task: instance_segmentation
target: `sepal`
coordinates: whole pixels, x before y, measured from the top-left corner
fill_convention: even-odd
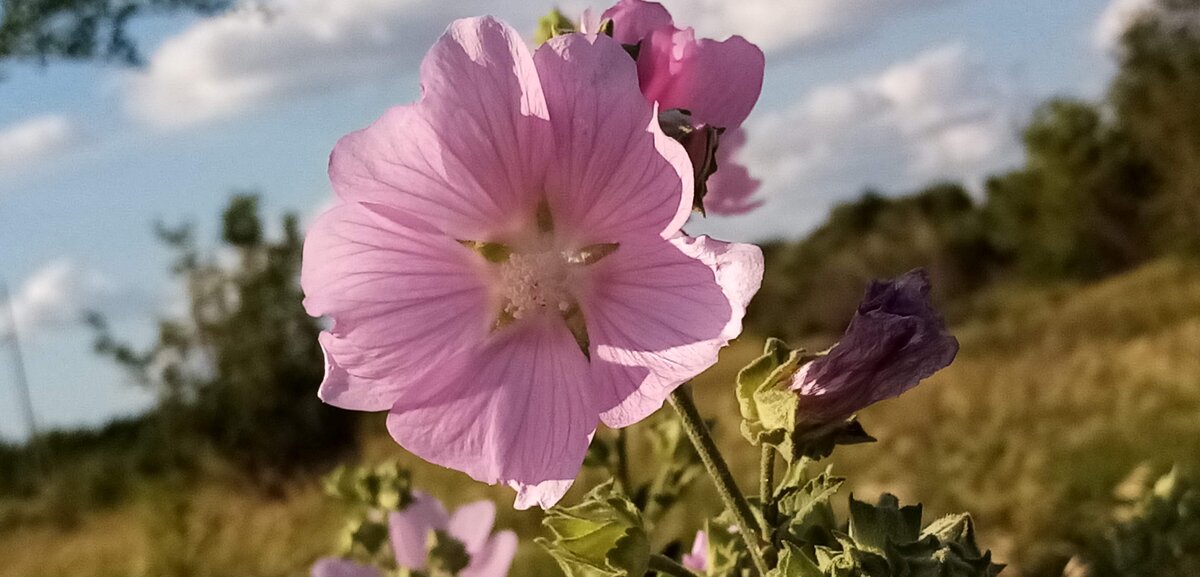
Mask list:
[[[534,40],[536,45],[540,45],[554,37],[575,32],[577,28],[576,24],[562,13],[558,8],[554,8],[539,20],[537,29],[534,35]]]

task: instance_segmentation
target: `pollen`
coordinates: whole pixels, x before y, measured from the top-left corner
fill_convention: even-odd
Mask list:
[[[562,315],[571,309],[573,302],[570,286],[571,272],[569,264],[561,252],[554,251],[538,252],[513,252],[500,267],[500,277],[505,313],[515,319],[520,319],[537,314],[549,314]]]

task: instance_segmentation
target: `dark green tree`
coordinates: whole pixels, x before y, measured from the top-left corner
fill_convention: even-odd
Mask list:
[[[173,271],[183,284],[189,301],[185,317],[161,320],[157,344],[142,352],[116,342],[102,329],[97,348],[132,370],[138,379],[158,393],[162,413],[176,434],[197,438],[268,486],[287,475],[323,462],[352,446],[354,421],[349,413],[323,405],[314,394],[325,370],[318,341],[320,323],[305,313],[298,281],[303,241],[297,217],[291,213],[283,217],[281,238],[273,240],[265,236],[256,195],[237,195],[223,213],[223,246],[215,252],[202,252],[195,243],[190,227],[160,228],[160,237],[177,253]]]
[[[1158,0],[1156,4],[1131,26],[1124,35],[1118,55],[1119,70],[1111,88],[1110,98],[1116,110],[1117,120],[1140,154],[1150,163],[1161,182],[1161,192],[1148,207],[1155,220],[1156,240],[1161,247],[1172,250],[1200,251],[1200,108],[1197,104],[1200,100],[1200,0]]]
[[[1155,189],[1153,175],[1140,159],[1122,128],[1107,119],[1098,107],[1078,100],[1053,100],[1039,107],[1024,134],[1027,162],[1023,169],[989,179],[984,217],[991,242],[1027,276],[1038,278],[1092,278],[1124,269],[1147,258],[1152,251],[1148,245],[1145,206]]]
[[[230,5],[230,0],[2,0],[0,7],[0,60],[30,61],[45,65],[53,60],[77,61],[98,59],[136,65],[142,61],[136,42],[127,29],[131,22],[142,16],[186,11],[209,15]]]
[[[767,268],[762,288],[751,305],[749,321],[758,331],[794,338],[813,333],[832,334],[841,331],[856,307],[863,289],[871,279],[901,274],[916,267],[926,267],[934,275],[939,296],[956,296],[972,290],[985,281],[995,260],[981,227],[978,208],[963,186],[951,183],[935,184],[907,196],[889,198],[869,190],[858,199],[836,205],[827,221],[802,241],[793,244],[775,243],[764,247]]]

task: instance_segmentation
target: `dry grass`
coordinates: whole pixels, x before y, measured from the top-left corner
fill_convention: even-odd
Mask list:
[[[963,347],[956,364],[912,393],[870,409],[862,418],[880,444],[842,449],[836,463],[861,498],[889,490],[910,501],[924,501],[930,516],[962,509],[973,511],[983,531],[984,544],[997,550],[1014,575],[1052,575],[1071,549],[1071,542],[1095,529],[1109,509],[1113,488],[1141,462],[1161,468],[1178,459],[1200,460],[1200,265],[1167,260],[1093,286],[995,290],[966,305],[957,332]],[[327,551],[341,522],[340,511],[312,486],[294,488],[284,500],[259,499],[222,482],[192,494],[164,491],[145,494],[126,509],[87,517],[75,530],[29,527],[0,534],[0,577],[73,576],[302,576],[313,559]],[[481,486],[454,472],[432,467],[404,454],[382,434],[383,423],[371,421],[363,461],[397,458],[412,466],[419,486],[452,504],[488,497],[502,504],[499,526],[515,528],[524,539],[513,575],[545,575],[553,572],[549,559],[530,541],[538,532],[539,514],[509,510],[512,494],[507,489]],[[757,452],[740,442],[731,385],[736,369],[756,354],[759,343],[749,339],[726,350],[720,365],[696,381],[697,396],[703,412],[721,419],[717,437],[747,488],[756,476]],[[685,539],[718,504],[703,480],[691,494],[691,503],[669,517],[662,540]],[[576,495],[597,478],[592,472],[577,484]]]

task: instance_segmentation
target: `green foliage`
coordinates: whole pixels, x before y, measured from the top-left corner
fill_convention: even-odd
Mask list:
[[[662,513],[668,510],[680,501],[685,491],[704,471],[700,458],[691,444],[677,419],[662,419],[648,426],[654,461],[660,465],[651,482],[639,488],[635,493],[634,501],[642,511],[647,525],[653,525]]]
[[[428,563],[431,577],[450,577],[456,575],[470,564],[470,557],[463,543],[455,539],[445,532],[439,530],[434,532],[431,538]]]
[[[705,531],[708,539],[707,556],[708,565],[706,575],[715,577],[720,576],[741,577],[750,575],[752,564],[743,544],[739,536],[724,523],[715,523],[710,521],[705,524]]]
[[[44,65],[53,60],[85,60],[100,59],[138,65],[142,61],[136,43],[127,29],[131,22],[141,16],[183,11],[211,14],[230,5],[230,0],[3,0],[0,16],[0,60],[29,60]]]
[[[539,538],[538,542],[554,557],[568,577],[640,577],[646,573],[650,555],[650,541],[644,528],[641,514],[635,505],[616,488],[613,481],[609,480],[593,489],[579,504],[571,507],[556,507],[546,512],[543,522],[553,536],[549,539]]]
[[[186,447],[176,446],[154,414],[114,421],[97,430],[48,431],[22,446],[0,445],[0,528],[25,524],[48,524],[66,528],[76,526],[88,511],[110,509],[123,503],[148,481],[168,474],[185,477],[193,473],[195,458]]]
[[[921,529],[921,506],[900,506],[895,496],[884,494],[876,506],[850,498],[848,533],[834,532],[836,544],[808,546],[803,543],[786,543],[778,574],[782,577],[995,577],[1004,567],[991,563],[990,553],[980,551],[975,541],[973,523],[968,515],[957,515],[944,518]]]
[[[746,322],[757,331],[794,341],[813,334],[839,333],[851,317],[868,282],[876,278],[896,276],[919,266],[928,269],[935,280],[935,296],[960,296],[985,285],[998,261],[983,227],[981,213],[965,189],[955,184],[936,184],[906,197],[888,198],[874,192],[866,192],[860,199],[835,206],[828,220],[803,240],[795,243],[769,243],[763,246],[766,268],[763,286],[750,306]]]
[[[1200,0],[1159,0],[1124,34],[1118,55],[1119,70],[1109,92],[1119,125],[1136,151],[1152,169],[1158,191],[1147,207],[1156,225],[1155,240],[1160,247],[1170,250],[1200,251],[1200,110],[1195,105],[1200,96]]]
[[[564,15],[558,8],[554,8],[539,20],[537,30],[535,31],[534,38],[535,43],[539,45],[554,37],[576,31],[576,27],[575,23]]]
[[[1121,515],[1125,518],[1114,525],[1105,539],[1089,556],[1090,574],[1095,577],[1188,577],[1200,575],[1200,477],[1187,474],[1176,468],[1145,490],[1129,512]]]
[[[1200,253],[1200,110],[1194,103],[1200,100],[1200,0],[1157,0],[1125,34],[1117,55],[1119,68],[1106,99],[1096,102],[1054,98],[1038,108],[1023,133],[1026,157],[1023,167],[987,179],[983,201],[978,203],[958,184],[936,184],[894,199],[869,190],[859,199],[836,206],[825,223],[802,241],[764,246],[767,267],[763,286],[746,315],[748,324],[762,334],[772,334],[794,341],[811,335],[837,333],[853,310],[862,286],[872,278],[893,276],[918,266],[928,268],[935,279],[935,298],[958,301],[997,281],[1090,280],[1125,271],[1152,258],[1173,252]]]
[[[778,524],[779,540],[785,542],[804,543],[829,543],[831,533],[837,526],[832,499],[845,483],[845,479],[832,475],[830,467],[810,478],[806,474],[806,462],[798,461],[789,465],[789,473],[777,489],[771,504],[772,510],[767,512],[769,518],[787,520]]]
[[[197,246],[188,227],[160,230],[160,236],[177,254],[174,271],[187,292],[189,303],[187,317],[161,320],[157,344],[141,352],[114,340],[100,318],[92,318],[98,331],[97,350],[113,357],[160,397],[157,412],[172,436],[209,446],[268,489],[291,474],[321,464],[353,446],[353,415],[323,405],[313,393],[325,373],[317,337],[321,326],[304,311],[298,280],[303,241],[297,217],[289,214],[282,219],[282,238],[265,239],[256,196],[234,196],[223,216],[224,254],[234,256],[234,262],[221,261],[217,253],[203,253]]]
[[[371,466],[340,466],[321,479],[322,488],[326,494],[349,506],[348,516],[338,537],[336,551],[338,555],[385,567],[394,567],[395,562],[389,539],[388,513],[406,509],[413,502],[411,473],[393,461]],[[455,545],[444,535],[440,535],[431,545],[445,564],[456,565]]]
[[[406,508],[412,501],[412,489],[411,474],[396,462],[392,461],[373,466],[350,467],[343,465],[336,468],[322,479],[323,490],[329,495],[360,509],[371,510],[397,511]]]
[[[1013,263],[1022,274],[1035,278],[1092,278],[1126,269],[1150,255],[1149,234],[1151,224],[1143,214],[1144,203],[1153,190],[1150,173],[1138,158],[1122,129],[1104,118],[1097,107],[1080,101],[1052,100],[1039,108],[1024,135],[1027,159],[1026,168],[992,178],[988,184],[988,201],[983,211],[989,239],[1007,262]]]

